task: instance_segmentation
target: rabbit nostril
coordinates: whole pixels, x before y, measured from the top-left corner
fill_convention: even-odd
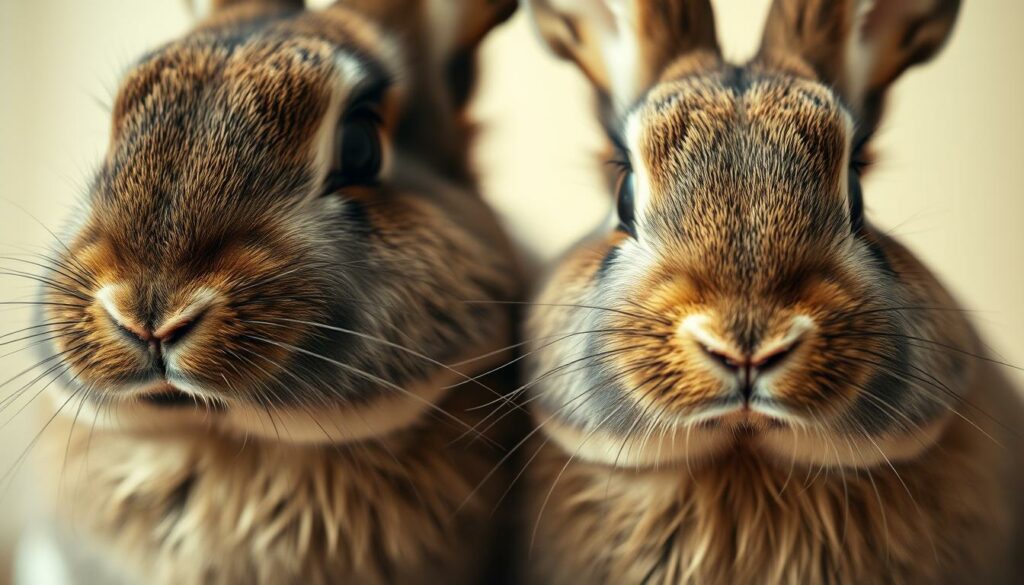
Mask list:
[[[191,334],[204,318],[218,297],[215,292],[204,289],[194,294],[191,303],[156,325],[143,324],[140,320],[129,317],[127,313],[121,311],[114,286],[105,286],[96,293],[96,300],[109,319],[125,337],[140,341],[157,362],[164,360],[164,352],[174,344],[179,343]],[[154,307],[149,310],[149,314],[159,314],[160,310]]]
[[[201,312],[200,314],[190,315],[186,317],[175,318],[165,323],[154,332],[153,336],[165,345],[170,345],[180,341],[193,331],[202,317]]]
[[[145,327],[128,320],[117,314],[112,314],[108,311],[109,316],[115,325],[123,332],[145,343],[150,344],[154,342],[155,338],[152,332]]]
[[[120,321],[115,319],[115,323],[122,331],[126,332],[144,342],[148,343],[152,343],[154,340],[153,334],[146,328],[130,322]]]
[[[773,349],[767,353],[754,359],[751,363],[753,367],[763,371],[771,369],[775,367],[787,359],[795,350],[799,345],[799,341],[797,341],[785,346]]]
[[[100,306],[114,325],[122,332],[129,336],[139,340],[147,345],[154,340],[153,332],[148,328],[130,319],[119,310],[114,299],[114,290],[110,287],[105,287],[96,294],[96,298]]]
[[[731,370],[738,371],[744,368],[748,362],[745,360],[736,359],[735,357],[712,348],[702,343],[698,343],[704,353],[726,368]]]

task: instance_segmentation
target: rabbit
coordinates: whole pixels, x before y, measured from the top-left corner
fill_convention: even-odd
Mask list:
[[[471,129],[463,114],[472,89],[475,50],[486,34],[517,9],[512,0],[343,0],[317,12],[294,0],[219,0],[190,33],[142,57],[123,78],[113,106],[109,149],[45,273],[37,326],[52,332],[43,377],[52,411],[37,465],[44,480],[48,527],[22,553],[22,582],[37,584],[37,568],[55,553],[71,582],[173,584],[477,583],[494,566],[503,470],[497,465],[511,425],[479,426],[475,405],[503,400],[509,374],[489,371],[506,360],[515,331],[513,301],[522,297],[518,261],[495,216],[476,192],[467,154]]]
[[[528,487],[522,519],[530,583],[699,584],[910,584],[1017,583],[1023,573],[1021,399],[952,296],[915,255],[865,217],[861,179],[890,85],[906,70],[933,57],[949,37],[959,11],[959,1],[774,0],[758,52],[742,66],[723,59],[708,0],[526,0],[525,7],[545,43],[578,66],[596,89],[601,120],[617,153],[616,212],[610,221],[573,249],[547,275],[526,318],[528,396],[536,429],[524,443]]]

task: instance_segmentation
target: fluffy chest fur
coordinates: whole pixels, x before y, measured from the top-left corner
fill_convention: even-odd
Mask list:
[[[1016,509],[1006,483],[1006,451],[962,420],[923,458],[914,462],[865,470],[793,469],[740,452],[702,467],[633,471],[575,462],[553,445],[545,446],[534,468],[531,557],[537,577],[545,583],[661,583],[710,585],[744,583],[784,584],[827,583],[1000,583],[1010,571],[1010,546]]]
[[[208,436],[145,437],[96,431],[90,438],[88,425],[81,425],[71,434],[55,432],[53,463],[61,463],[64,446],[68,447],[59,502],[61,527],[87,555],[118,571],[125,582],[235,584],[448,582],[470,582],[485,562],[492,529],[499,521],[492,513],[497,484],[490,483],[475,491],[496,460],[489,445],[469,440],[450,446],[460,430],[411,430],[387,442],[342,447],[230,441]]]

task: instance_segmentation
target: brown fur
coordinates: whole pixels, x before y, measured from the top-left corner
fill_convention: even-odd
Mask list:
[[[41,322],[53,344],[45,373],[56,410],[47,484],[58,486],[56,520],[68,556],[134,582],[201,583],[473,582],[489,564],[499,490],[484,477],[503,478],[498,445],[509,437],[503,426],[481,436],[468,407],[500,398],[507,387],[467,379],[505,357],[513,336],[510,309],[521,287],[514,255],[493,214],[476,193],[468,168],[462,110],[472,83],[472,55],[483,36],[515,8],[510,0],[450,4],[439,0],[337,3],[320,12],[303,12],[299,1],[215,1],[213,14],[191,33],[145,56],[126,74],[113,109],[111,143],[83,206],[44,274]],[[338,161],[340,136],[368,124],[382,140],[382,170],[353,184],[332,182],[350,170]]]
[[[125,433],[92,429],[84,420],[73,429],[71,420],[57,419],[48,460],[53,464],[52,475],[63,479],[54,495],[67,539],[89,537],[82,545],[88,550],[115,550],[116,556],[105,561],[104,568],[130,582],[173,585],[183,583],[277,585],[328,585],[336,583],[475,583],[494,557],[495,502],[504,489],[504,473],[491,475],[496,454],[484,441],[465,440],[463,427],[427,419],[415,427],[377,441],[358,444],[301,446],[273,440],[233,440],[215,432]],[[464,413],[476,400],[464,396],[444,405],[453,412]],[[499,440],[508,427],[491,435]]]
[[[616,17],[610,0],[535,2],[541,32],[577,61],[601,92],[637,100],[601,111],[623,163],[619,228],[578,246],[556,268],[527,321],[533,414],[544,436],[533,469],[527,525],[537,525],[529,556],[536,580],[547,583],[1009,583],[1019,574],[1024,510],[1018,452],[1024,411],[1014,390],[998,373],[956,301],[911,253],[861,217],[860,176],[865,143],[877,124],[882,96],[901,71],[934,55],[954,25],[958,2],[875,2],[871,12],[858,10],[869,3],[778,0],[770,16],[761,53],[742,67],[725,62],[709,40],[714,29],[691,30],[689,22],[714,23],[706,2],[674,1],[676,14],[700,10],[702,19],[683,22],[628,10]],[[603,25],[633,38],[567,36],[548,25],[562,18],[578,31]],[[665,26],[694,37],[685,50],[664,36],[636,33]],[[609,75],[601,78],[580,54],[591,55]]]
[[[877,2],[872,13],[859,30],[855,27],[860,0],[782,0],[773,3],[768,19],[762,45],[762,55],[797,55],[814,68],[820,78],[831,81],[858,115],[863,137],[871,134],[881,118],[885,92],[889,85],[908,68],[931,59],[941,49],[951,32],[959,12],[961,0],[928,0],[921,2]],[[873,37],[878,57],[866,73],[866,79],[855,83],[848,73],[848,45],[856,35]]]
[[[617,471],[606,466],[576,461],[554,444],[544,447],[535,461],[526,533],[531,543],[529,562],[537,583],[733,584],[738,583],[807,584],[915,584],[1012,583],[1024,566],[991,562],[1011,553],[1020,533],[1012,511],[992,503],[1006,501],[1021,484],[1008,484],[1004,478],[1019,473],[1004,454],[1020,441],[1000,426],[978,416],[985,431],[1007,442],[998,445],[967,421],[955,421],[940,443],[919,459],[890,468],[840,469],[779,465],[740,449],[711,463]],[[1005,380],[995,375],[990,382],[997,400],[983,405],[985,412],[1002,412],[998,407],[1018,408]],[[1002,417],[1000,423],[1018,425],[1024,421]]]
[[[639,88],[653,82],[663,68],[678,55],[699,49],[718,50],[713,14],[708,1],[679,2],[673,0],[631,1],[622,2],[617,8],[628,14],[627,30],[617,30],[621,23],[616,23],[611,11],[600,2],[584,2],[587,6],[578,7],[570,0],[526,0],[539,30],[552,49],[561,56],[574,60],[600,91],[603,98],[617,100],[615,107],[622,108],[632,105],[622,100],[632,100],[636,95],[615,95],[613,73],[604,61],[600,45],[607,36],[629,38],[636,36],[643,40],[637,48],[642,55],[641,60],[630,73]]]

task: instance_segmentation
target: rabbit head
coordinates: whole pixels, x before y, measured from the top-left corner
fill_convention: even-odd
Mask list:
[[[132,408],[165,422],[198,403],[209,406],[198,418],[248,433],[268,433],[312,440],[336,433],[306,419],[329,413],[343,436],[378,433],[412,421],[441,397],[446,362],[472,357],[505,344],[510,320],[502,305],[468,302],[513,299],[519,286],[511,253],[493,215],[475,192],[466,166],[464,106],[472,78],[472,57],[481,37],[515,8],[514,2],[346,0],[319,11],[303,11],[302,1],[216,1],[195,31],[146,55],[129,70],[116,94],[109,147],[45,279],[42,324],[54,330],[50,373],[63,377],[60,391],[92,408]],[[266,411],[277,423],[254,422]],[[307,420],[287,429],[289,419]]]
[[[971,347],[971,331],[945,291],[915,257],[864,218],[860,179],[867,147],[880,118],[886,89],[907,68],[933,56],[948,37],[959,9],[957,0],[843,1],[777,0],[772,7],[759,54],[743,66],[726,62],[719,52],[711,6],[707,0],[531,0],[528,5],[541,33],[556,52],[573,60],[594,84],[600,97],[602,120],[618,150],[617,217],[604,232],[573,250],[551,276],[529,321],[538,418],[554,437],[584,458],[642,466],[666,459],[701,459],[740,444],[784,461],[858,466],[912,457],[928,446],[965,396],[971,365],[968,357],[943,347]]]

